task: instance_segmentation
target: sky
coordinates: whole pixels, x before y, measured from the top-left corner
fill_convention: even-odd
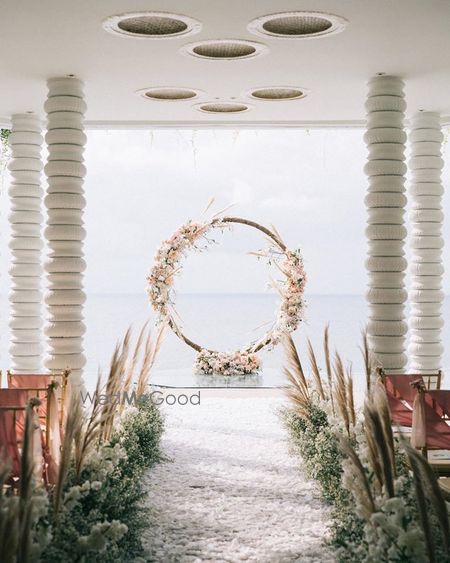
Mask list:
[[[362,129],[320,130],[276,129],[231,131],[226,129],[193,131],[168,129],[152,131],[89,131],[85,157],[88,172],[85,183],[87,205],[85,215],[87,238],[85,244],[87,267],[85,280],[87,293],[137,293],[145,291],[145,277],[160,242],[187,220],[201,219],[230,206],[226,214],[252,219],[267,226],[274,225],[288,246],[302,249],[308,278],[307,291],[312,294],[364,294],[367,280],[364,264],[366,251],[364,198],[367,184],[363,171],[366,155]],[[216,239],[218,243],[202,254],[190,254],[176,285],[178,291],[189,293],[252,293],[265,291],[268,280],[267,268],[247,253],[266,247],[264,237],[244,226],[238,226]],[[2,184],[0,222],[2,294],[7,283],[9,226],[8,222],[7,173]],[[445,274],[445,291],[450,294],[450,271]],[[450,209],[450,195],[447,189],[443,209]],[[202,213],[212,197],[215,202],[207,214]],[[448,187],[450,174],[448,165],[444,175],[444,182]],[[449,144],[445,146],[445,161],[450,162]],[[450,242],[448,222],[444,230],[445,239]],[[447,243],[445,263],[449,263],[450,249]]]

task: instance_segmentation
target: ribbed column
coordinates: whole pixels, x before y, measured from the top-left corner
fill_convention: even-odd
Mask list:
[[[85,237],[85,230],[83,226],[83,212],[85,205],[83,181],[86,171],[83,162],[83,153],[86,140],[83,123],[83,116],[86,110],[86,106],[83,96],[83,83],[74,77],[52,78],[48,82],[49,93],[45,106],[48,118],[47,134],[45,138],[48,146],[48,162],[44,168],[48,179],[48,193],[45,199],[48,215],[48,221],[45,235],[48,241],[49,253],[46,265],[48,288],[45,300],[48,311],[47,322],[45,330],[48,344],[48,355],[45,361],[46,367],[51,370],[71,369],[76,381],[81,381],[82,371],[86,361],[83,351],[83,336],[85,332],[85,326],[83,322],[83,307],[85,300],[85,294],[83,290],[83,274],[86,265],[83,256],[83,241]]]
[[[444,323],[441,311],[444,297],[442,289],[442,277],[444,270],[442,259],[442,250],[444,243],[442,236],[442,228],[443,214],[441,202],[443,191],[441,172],[444,163],[441,157],[441,144],[443,140],[439,115],[431,112],[420,112],[412,119],[410,132],[411,150],[410,167],[412,175],[410,189],[412,208],[410,215],[412,229],[411,248],[411,284],[410,299],[411,307],[410,324],[409,367],[412,372],[423,374],[433,373],[442,368],[442,359],[443,347],[441,341],[441,330]]]
[[[406,139],[404,128],[404,112],[406,108],[404,97],[402,79],[390,76],[375,76],[369,83],[369,92],[366,104],[367,116],[367,130],[364,136],[368,149],[368,161],[364,168],[369,180],[368,193],[365,200],[367,209],[368,221],[366,232],[368,243],[368,257],[366,265],[369,275],[367,298],[369,305],[368,337],[371,350],[378,361],[385,370],[391,372],[402,372],[406,369],[407,358],[405,353],[407,326],[405,319],[404,305],[407,299],[407,292],[405,288],[405,272],[407,264],[404,254],[404,240],[406,236],[404,221],[406,198],[404,194],[406,169],[404,152]]]
[[[11,212],[9,216],[11,228],[11,239],[9,245],[12,257],[12,264],[10,270],[11,283],[10,302],[10,369],[14,372],[38,372],[42,367],[42,303],[41,280],[42,275],[41,252],[43,245],[41,230],[43,221],[42,208],[43,191],[41,185],[41,177],[43,165],[41,157],[42,133],[42,125],[38,117],[26,113],[12,115],[12,127],[9,139],[11,150],[11,159],[8,166],[12,179],[9,189]]]

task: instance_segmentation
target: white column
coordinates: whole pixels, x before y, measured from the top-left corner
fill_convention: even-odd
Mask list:
[[[41,256],[43,241],[41,232],[43,217],[41,208],[43,195],[41,184],[41,177],[43,165],[41,157],[42,133],[42,124],[37,116],[25,113],[12,115],[12,127],[9,139],[11,150],[11,159],[8,166],[12,179],[9,189],[11,212],[9,216],[11,228],[11,239],[9,245],[11,250],[12,264],[10,270],[11,284],[10,299],[10,371],[25,373],[39,372],[42,368],[42,303],[41,280],[42,273]]]
[[[365,199],[368,217],[368,225],[366,231],[368,242],[368,257],[366,265],[369,275],[367,298],[369,305],[368,337],[371,350],[379,363],[387,372],[402,372],[406,369],[407,358],[405,353],[407,326],[405,319],[404,305],[407,299],[407,292],[405,286],[405,272],[407,264],[404,254],[404,240],[406,236],[404,221],[406,198],[404,194],[406,169],[404,152],[406,139],[404,128],[404,113],[406,108],[402,80],[397,77],[379,75],[370,80],[368,97],[366,102],[367,118],[367,130],[364,136],[368,149],[368,161],[364,168],[369,180],[368,194]]]
[[[83,123],[86,106],[83,96],[83,82],[72,77],[51,78],[48,82],[49,93],[45,106],[48,118],[47,134],[45,138],[48,146],[48,162],[44,168],[48,179],[48,193],[45,199],[48,216],[48,220],[45,235],[48,241],[49,253],[46,265],[48,288],[45,300],[48,312],[45,331],[48,345],[48,354],[45,361],[46,367],[51,370],[71,369],[76,381],[81,381],[85,358],[83,351],[83,338],[85,331],[83,320],[83,307],[85,300],[85,294],[83,290],[83,274],[86,265],[83,256],[83,241],[85,237],[85,230],[83,226],[83,212],[85,205],[83,181],[86,171],[83,162],[83,153],[86,140]]]
[[[441,311],[444,297],[442,289],[442,277],[444,270],[442,259],[442,250],[443,246],[442,229],[443,214],[441,202],[443,187],[441,180],[441,172],[444,163],[441,157],[441,144],[443,140],[439,114],[428,112],[420,112],[412,118],[410,135],[411,147],[410,169],[412,174],[410,189],[412,208],[410,215],[412,229],[411,246],[411,285],[410,298],[411,308],[410,323],[409,368],[411,372],[423,374],[436,373],[441,367],[443,348],[441,341],[441,330],[444,323]]]

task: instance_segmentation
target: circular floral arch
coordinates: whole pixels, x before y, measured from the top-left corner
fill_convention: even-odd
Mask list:
[[[271,230],[253,221],[237,217],[216,217],[204,222],[189,222],[181,226],[170,238],[163,242],[156,254],[154,264],[147,278],[149,284],[148,293],[153,309],[157,312],[160,322],[166,323],[176,335],[197,352],[196,369],[198,373],[229,375],[245,375],[255,373],[260,369],[261,363],[256,353],[264,348],[272,347],[280,341],[283,335],[295,331],[302,319],[304,307],[303,295],[306,278],[300,251],[288,249],[275,229]],[[240,349],[232,352],[222,352],[206,349],[185,335],[176,319],[177,315],[174,306],[174,278],[182,269],[182,260],[190,250],[204,251],[211,242],[207,235],[215,229],[224,230],[234,224],[242,224],[253,228],[266,235],[269,242],[269,249],[253,253],[260,258],[266,258],[269,264],[275,264],[284,278],[273,283],[280,294],[280,302],[274,323],[264,336]]]

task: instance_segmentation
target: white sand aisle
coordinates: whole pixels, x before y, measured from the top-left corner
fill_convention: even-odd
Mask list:
[[[229,562],[248,561],[262,563],[334,561],[329,552],[323,548],[322,542],[327,533],[326,515],[328,510],[321,502],[311,483],[304,480],[295,459],[288,455],[286,433],[279,423],[277,411],[282,403],[280,398],[255,396],[241,398],[229,391],[226,397],[206,397],[202,394],[200,406],[165,406],[167,428],[163,440],[164,452],[172,461],[160,463],[152,469],[147,478],[150,518],[145,537],[146,557],[147,561],[170,562]]]

